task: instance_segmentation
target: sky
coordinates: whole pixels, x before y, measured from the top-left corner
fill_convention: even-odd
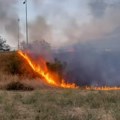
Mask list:
[[[43,5],[38,4],[38,5],[33,4],[33,0],[29,0],[31,1],[28,1],[28,18],[29,22],[34,21],[38,16],[45,17],[47,24],[49,24],[52,28],[52,32],[54,33],[53,37],[55,38],[50,38],[53,40],[47,41],[52,42],[53,46],[59,46],[55,44],[59,42],[57,42],[58,40],[61,45],[64,44],[66,37],[62,35],[65,33],[62,33],[65,26],[69,20],[76,18],[79,23],[80,24],[88,22],[90,18],[89,13],[90,15],[89,10],[87,5],[87,1],[71,0],[43,0],[45,1],[40,3]],[[22,29],[26,30],[25,29],[25,7],[20,1],[18,5],[19,13],[19,18],[21,19]],[[63,39],[65,40],[60,40]],[[39,1],[41,0],[37,0]]]
[[[119,37],[120,27],[120,1],[118,0],[28,0],[28,13],[29,35],[29,41],[39,40],[43,39],[50,43],[53,47],[57,47],[57,48],[70,45],[75,44],[82,42],[87,42],[93,40],[100,41],[105,40],[109,40],[113,39],[114,36],[118,36],[114,39],[118,40],[120,36]],[[0,34],[7,39],[7,43],[15,47],[17,46],[17,34],[18,23],[17,19],[20,18],[20,41],[25,41],[25,5],[23,5],[23,1],[21,0],[0,0],[0,28],[1,26]]]

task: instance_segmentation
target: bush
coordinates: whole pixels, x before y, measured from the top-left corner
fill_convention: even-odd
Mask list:
[[[55,58],[53,63],[47,62],[46,64],[49,70],[54,72],[58,74],[60,79],[64,78],[63,77],[63,74],[66,67],[67,63],[61,61],[56,58]]]
[[[28,90],[29,91],[34,90],[34,88],[30,86],[28,86],[18,81],[17,82],[13,82],[9,83],[6,87],[6,90],[21,90],[25,91]]]

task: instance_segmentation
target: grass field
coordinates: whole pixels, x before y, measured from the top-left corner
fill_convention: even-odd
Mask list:
[[[16,53],[14,52],[12,53],[0,53],[0,120],[120,120],[120,91],[87,91],[78,89],[72,90],[74,89],[62,89],[50,88],[52,87],[46,85],[39,80],[31,79],[27,76],[20,76],[16,74],[10,74],[10,72],[17,72],[13,70],[16,69],[17,71],[19,67],[16,66],[18,62],[16,60]],[[9,88],[13,91],[7,91],[8,86]],[[14,89],[21,89],[18,91]],[[30,71],[26,72],[29,73]],[[34,88],[31,90],[29,89]],[[20,81],[20,83],[17,82]],[[30,91],[25,91],[28,90]]]
[[[108,91],[110,92],[104,91],[87,91],[75,90],[55,89],[40,89],[42,90],[38,90],[30,92],[20,92],[10,91],[0,91],[0,120],[120,120],[120,92],[118,91]]]

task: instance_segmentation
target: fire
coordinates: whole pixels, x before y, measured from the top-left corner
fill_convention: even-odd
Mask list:
[[[87,87],[84,89],[89,90],[94,90],[103,91],[107,91],[120,90],[120,87],[111,87],[106,86],[102,87]]]
[[[23,58],[24,58],[34,72],[36,72],[36,73],[44,78],[46,83],[47,83],[52,86],[63,88],[81,88],[79,87],[74,83],[70,84],[65,82],[65,81],[64,79],[60,81],[58,80],[56,76],[58,76],[54,73],[51,73],[48,69],[45,63],[47,62],[44,60],[42,60],[42,65],[38,64],[36,64],[36,62],[31,59],[27,54],[21,51],[18,51],[18,54]],[[120,90],[120,87],[109,87],[105,86],[103,87],[86,87],[83,89],[88,90],[92,90],[105,91]]]
[[[57,80],[55,73],[53,74],[51,74],[51,73],[47,68],[47,66],[45,66],[46,69],[44,69],[41,65],[37,64],[25,53],[21,51],[18,51],[18,54],[23,58],[24,58],[34,72],[36,72],[36,73],[44,78],[46,83],[50,84],[51,85],[56,87],[67,88],[77,88],[77,87],[74,83],[72,84],[66,83],[63,79],[61,82]]]

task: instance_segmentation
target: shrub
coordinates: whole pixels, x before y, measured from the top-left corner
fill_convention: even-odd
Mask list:
[[[62,79],[63,78],[63,74],[65,70],[67,63],[65,62],[63,62],[59,60],[56,58],[55,58],[53,63],[49,62],[46,63],[47,66],[49,70],[54,72],[58,74],[59,78]]]
[[[30,86],[28,86],[18,81],[16,82],[12,81],[14,82],[9,83],[6,87],[6,90],[21,90],[25,91],[28,90],[29,91],[34,90],[34,88]]]

